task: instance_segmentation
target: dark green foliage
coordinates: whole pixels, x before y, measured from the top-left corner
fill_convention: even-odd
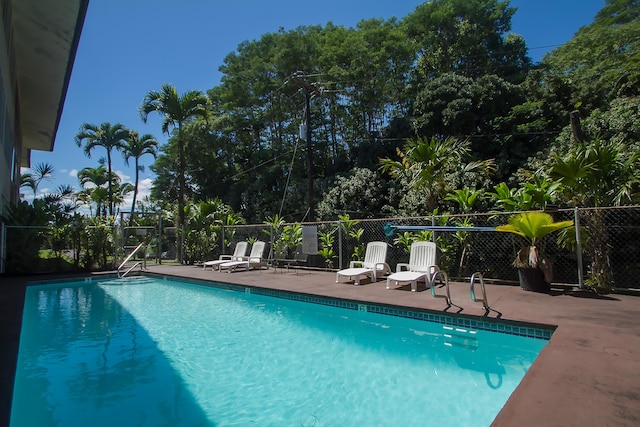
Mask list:
[[[47,237],[47,227],[53,219],[53,215],[46,208],[46,204],[43,200],[35,199],[32,205],[24,201],[16,204],[9,205],[6,214],[2,216],[1,221],[7,225],[6,234],[6,273],[11,274],[22,274],[37,270],[39,262],[39,252]]]
[[[608,103],[617,97],[640,95],[640,7],[637,0],[607,0],[605,7],[599,11],[592,24],[581,28],[571,40],[545,57],[543,62],[549,67],[550,81],[559,86],[568,86],[569,92],[566,108],[573,108],[580,103],[582,111],[588,112],[596,108],[606,108]]]
[[[218,197],[254,224],[277,212],[295,221],[306,216],[308,183],[313,180],[315,206],[325,218],[335,217],[339,211],[363,212],[362,216],[424,212],[423,206],[445,210],[455,206],[441,196],[465,188],[490,189],[502,181],[513,187],[532,182],[532,176],[553,152],[563,152],[570,112],[578,107],[583,117],[601,117],[601,123],[585,121],[585,132],[623,135],[627,144],[637,144],[638,134],[630,124],[635,113],[633,102],[616,101],[638,91],[638,5],[635,1],[609,0],[592,25],[583,27],[572,41],[546,56],[541,64],[532,64],[523,37],[510,33],[514,10],[506,0],[436,0],[424,3],[403,19],[363,20],[353,29],[330,23],[268,33],[256,40],[243,42],[224,59],[221,83],[208,91],[208,114],[184,126],[185,174],[176,173],[179,155],[174,142],[164,148],[153,169],[158,176],[152,195],[168,203],[176,201],[179,178],[185,177],[185,196],[195,201]],[[425,182],[433,183],[428,192],[412,189],[412,179],[398,176],[380,198],[357,209],[351,201],[353,190],[342,177],[358,175],[353,168],[376,169],[380,159],[398,160],[397,150],[413,138],[443,140],[453,137],[469,142],[468,162],[492,160],[496,172],[490,176],[460,169],[459,173],[422,173]],[[309,98],[311,143],[300,139],[300,125],[304,123],[306,94]],[[310,178],[307,167],[307,158],[312,159]],[[618,124],[606,115],[619,117]]]
[[[337,220],[339,214],[346,214],[353,218],[370,218],[375,213],[383,212],[385,204],[388,199],[387,189],[388,183],[382,178],[378,172],[363,168],[354,168],[349,175],[337,177],[331,189],[327,191],[318,205],[317,213],[319,218],[323,220]]]

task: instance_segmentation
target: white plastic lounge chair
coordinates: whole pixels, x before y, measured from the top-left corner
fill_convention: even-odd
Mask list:
[[[411,291],[417,292],[417,282],[422,281],[431,285],[431,279],[436,271],[439,271],[439,267],[436,264],[436,245],[432,242],[421,241],[415,242],[411,245],[409,263],[399,263],[396,268],[396,272],[388,276],[386,288],[389,290],[393,282],[396,286],[401,282],[411,282]]]
[[[364,261],[351,261],[349,268],[341,270],[336,273],[336,283],[338,283],[340,276],[348,277],[349,280],[354,279],[356,285],[360,285],[360,276],[370,277],[371,281],[375,282],[378,276],[389,273],[390,269],[389,265],[386,263],[387,243],[375,241],[367,244]],[[360,267],[356,267],[356,264],[360,264]]]
[[[246,259],[246,255],[248,247],[248,242],[242,241],[236,244],[233,255],[220,255],[219,259],[215,260],[207,261],[203,263],[203,270],[206,270],[208,266],[213,270],[219,270],[220,265],[227,262],[234,261],[241,261]]]
[[[220,269],[228,269],[229,273],[236,271],[238,269],[242,269],[247,270],[257,268],[261,269],[263,266],[268,268],[267,262],[263,257],[265,249],[265,241],[257,241],[253,243],[249,257],[242,260],[225,262],[220,265]]]

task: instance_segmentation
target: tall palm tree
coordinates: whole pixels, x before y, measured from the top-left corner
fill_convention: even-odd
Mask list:
[[[145,134],[141,136],[135,131],[131,131],[129,137],[126,141],[123,150],[124,159],[126,164],[129,165],[129,159],[134,158],[135,166],[135,177],[133,193],[133,197],[131,211],[130,225],[133,225],[133,222],[139,183],[139,172],[144,170],[144,166],[139,165],[139,158],[146,154],[150,154],[155,158],[157,157],[158,145],[158,141],[150,134]]]
[[[169,135],[172,128],[177,130],[177,139],[179,158],[178,171],[178,216],[177,227],[180,231],[185,223],[185,214],[184,210],[185,200],[185,176],[186,170],[183,134],[183,126],[197,117],[204,117],[206,113],[207,98],[201,91],[193,90],[180,95],[172,85],[164,84],[160,91],[151,91],[147,93],[139,110],[141,119],[146,123],[149,113],[158,112],[162,117],[162,132]],[[182,262],[182,250],[181,239],[178,239],[177,251],[178,259]]]
[[[107,152],[107,158],[108,176],[112,176],[112,164],[111,153],[113,149],[122,150],[127,139],[130,131],[123,125],[119,123],[113,125],[107,121],[98,126],[88,123],[84,123],[75,138],[76,144],[80,147],[85,141],[84,151],[86,156],[90,158],[92,149],[99,146],[105,148]],[[113,202],[113,189],[111,179],[108,182],[108,207],[109,215],[113,216],[114,203]]]

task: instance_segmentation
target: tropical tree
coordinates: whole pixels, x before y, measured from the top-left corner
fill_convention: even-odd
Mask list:
[[[6,210],[0,217],[3,224],[20,227],[13,232],[7,233],[6,238],[6,271],[13,274],[31,272],[38,267],[39,253],[46,239],[46,233],[42,230],[51,224],[53,217],[47,204],[43,199],[34,199],[32,205],[24,201],[9,205]]]
[[[34,193],[34,200],[37,192],[36,187],[36,186],[33,175],[30,173],[23,173],[20,177],[20,188],[25,187],[31,188],[31,189]]]
[[[628,203],[637,202],[640,191],[640,153],[636,150],[632,150],[623,142],[608,142],[597,138],[590,142],[576,144],[564,155],[557,154],[548,172],[550,177],[558,180],[564,187],[566,200],[575,206],[596,208],[610,206],[618,206]],[[592,254],[590,281],[595,288],[607,290],[613,286],[609,263],[609,250],[607,229],[602,210],[594,209],[588,217],[589,229],[587,248]]]
[[[508,176],[521,164],[522,160],[514,165],[504,159],[512,153],[511,144],[506,142],[504,136],[495,134],[500,130],[499,126],[510,116],[513,108],[525,102],[525,93],[520,87],[495,74],[488,74],[478,77],[469,77],[453,72],[438,76],[422,84],[414,99],[412,123],[416,134],[426,137],[443,135],[460,137],[468,135],[472,143],[472,152],[480,158],[496,158],[501,160],[501,169],[496,172],[502,176]],[[540,148],[529,142],[524,150],[527,154]],[[511,127],[503,133],[508,135],[512,133]]]
[[[131,131],[129,137],[127,139],[123,148],[123,154],[126,164],[129,165],[129,161],[132,157],[134,160],[135,176],[131,212],[130,225],[133,225],[134,216],[139,185],[139,172],[144,171],[144,166],[139,165],[139,161],[142,156],[146,154],[150,154],[155,158],[157,157],[158,141],[150,134],[145,134],[141,136],[135,131]]]
[[[107,121],[98,126],[94,124],[84,123],[75,138],[76,143],[80,147],[84,141],[84,149],[85,155],[90,158],[93,148],[98,147],[102,147],[106,149],[107,153],[107,162],[108,176],[112,176],[112,159],[111,154],[113,149],[122,150],[126,141],[129,136],[129,130],[119,123],[113,125]],[[114,205],[113,200],[113,189],[111,180],[108,180],[108,208],[109,216],[113,216]]]
[[[185,151],[185,142],[183,138],[183,126],[197,117],[204,117],[206,113],[207,98],[200,91],[194,90],[179,95],[175,87],[169,84],[164,84],[160,91],[151,91],[146,94],[139,110],[141,119],[146,123],[150,113],[155,112],[162,116],[162,132],[169,135],[171,129],[177,129],[178,161],[178,219],[177,227],[180,231],[185,223],[185,174],[186,170]],[[178,238],[178,259],[182,261],[182,246]]]
[[[445,196],[445,200],[451,201],[456,203],[462,213],[471,213],[473,210],[475,204],[481,200],[484,195],[484,190],[480,189],[480,190],[473,188],[454,189],[453,192],[449,193]]]
[[[195,203],[191,203],[188,208],[188,228],[186,232],[185,239],[184,256],[185,262],[190,263],[210,259],[219,248],[219,238],[221,235],[223,226],[236,225],[245,223],[244,219],[238,214],[232,210],[230,206],[224,204],[218,199],[207,199]],[[232,227],[225,228],[225,235],[223,239],[225,247],[229,244],[235,233],[236,229]]]
[[[335,220],[342,212],[358,218],[369,218],[378,216],[383,212],[388,199],[388,181],[382,178],[381,173],[365,168],[354,168],[349,174],[337,176],[329,189],[325,192],[317,206],[318,217],[324,220]]]
[[[407,30],[407,38],[416,42],[418,49],[417,74],[429,78],[445,73],[454,72],[473,77],[493,72],[517,83],[523,79],[530,64],[530,60],[526,55],[526,46],[522,37],[508,33],[511,28],[511,18],[517,10],[510,6],[508,1],[492,0],[434,0],[423,3],[404,19]]]
[[[590,111],[595,108],[606,107],[613,99],[623,96],[640,96],[640,73],[638,65],[640,58],[640,2],[633,0],[607,0],[605,5],[596,15],[592,24],[582,27],[571,40],[548,54],[542,62],[547,72],[546,81],[566,94],[566,107],[573,108],[580,103],[582,111]]]
[[[113,186],[113,194],[114,206],[118,207],[122,205],[124,201],[128,194],[134,191],[134,185],[130,183],[126,182],[122,183],[118,180]]]
[[[558,198],[562,191],[562,184],[558,181],[551,180],[544,176],[540,175],[534,175],[529,182],[525,182],[518,188],[510,188],[509,185],[503,182],[494,187],[495,192],[486,192],[489,197],[497,207],[505,211],[522,211],[540,209],[545,209],[548,203],[554,203]]]
[[[640,190],[640,153],[636,151],[630,151],[624,142],[607,142],[597,138],[592,142],[577,144],[565,155],[556,155],[554,161],[549,170],[549,175],[564,185],[567,190],[566,195],[568,199],[573,205],[587,207],[619,206],[636,200]]]
[[[434,136],[430,139],[417,138],[407,141],[404,148],[396,150],[400,160],[386,158],[380,160],[382,170],[389,173],[396,179],[407,179],[409,189],[415,190],[425,193],[425,207],[427,212],[431,212],[438,207],[443,198],[458,187],[462,187],[464,176],[477,174],[479,179],[486,177],[494,170],[494,160],[467,161],[470,154],[470,142],[454,138],[438,139]]]
[[[91,201],[96,204],[96,216],[102,216],[103,214],[103,207],[108,200],[109,194],[108,187],[113,184],[113,179],[109,179],[109,174],[103,165],[98,166],[100,167],[94,168],[87,167],[79,171],[77,175],[81,185],[84,188],[83,193],[87,196],[81,195],[80,199],[86,202]],[[116,177],[116,181],[120,180]],[[104,214],[106,217],[106,212]]]
[[[37,196],[37,192],[40,184],[43,180],[47,180],[51,179],[54,171],[54,167],[48,163],[37,163],[30,173],[22,174],[21,177],[21,187],[25,186],[31,188],[34,194],[34,200]]]

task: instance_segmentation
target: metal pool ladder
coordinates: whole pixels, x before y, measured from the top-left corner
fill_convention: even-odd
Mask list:
[[[454,305],[451,299],[449,287],[448,276],[444,271],[438,270],[433,275],[431,279],[430,287],[431,289],[431,293],[434,298],[440,297],[444,297],[448,307]],[[444,286],[446,291],[446,295],[436,295],[435,288],[436,279],[440,276],[444,276]],[[442,278],[439,279],[442,281]]]
[[[481,272],[476,272],[471,276],[470,285],[470,292],[471,298],[473,302],[482,302],[484,311],[488,314],[491,309],[488,302],[486,292],[483,276]],[[477,278],[480,283],[482,295],[482,299],[477,299],[475,294],[474,287]]]
[[[140,261],[136,262],[134,265],[129,268],[122,274],[121,275],[121,271],[125,266],[126,264],[131,258],[141,247],[145,245],[144,241],[138,245],[125,259],[120,265],[117,270],[117,274],[119,278],[124,277],[135,268],[140,265],[142,270],[142,267],[143,263],[146,263],[146,249],[145,252],[145,261],[140,262]]]

